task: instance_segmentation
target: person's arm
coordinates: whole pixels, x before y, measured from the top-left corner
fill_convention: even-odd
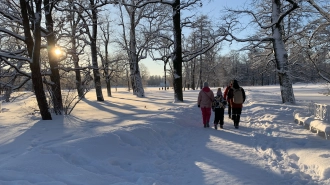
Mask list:
[[[233,97],[233,89],[230,89],[228,90],[227,99],[232,99]]]
[[[213,91],[211,89],[211,92],[212,96],[211,94],[212,99],[212,103],[214,101],[215,97]]]
[[[200,107],[201,97],[201,92],[199,92],[197,103],[198,107]]]
[[[232,106],[233,102],[233,89],[229,89],[227,97],[227,100],[230,106]]]
[[[243,102],[244,104],[246,97],[246,95],[244,89],[242,88]]]
[[[227,99],[227,95],[229,88],[230,87],[226,87],[225,91],[224,92],[224,96],[223,96],[226,101]]]

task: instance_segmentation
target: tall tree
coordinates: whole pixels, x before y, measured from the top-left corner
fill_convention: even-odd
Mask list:
[[[140,22],[141,20],[144,16],[144,10],[146,5],[139,8],[136,6],[139,1],[129,0],[122,0],[122,5],[124,5],[126,11],[129,17],[129,36],[128,40],[126,37],[126,33],[125,24],[123,16],[123,12],[121,10],[121,24],[123,28],[124,40],[124,47],[127,52],[128,58],[129,58],[130,78],[133,91],[133,94],[137,96],[138,97],[145,97],[144,91],[142,83],[141,75],[139,67],[139,61],[144,58],[146,58],[147,57],[143,55],[144,51],[144,48],[142,48],[138,49],[138,46],[136,32],[137,26]]]
[[[99,13],[101,7],[107,4],[108,3],[101,1],[103,0],[88,0],[88,3],[83,1],[82,3],[78,2],[76,2],[77,6],[80,7],[85,7],[82,9],[84,13],[77,11],[77,12],[81,19],[84,25],[84,29],[79,30],[86,34],[88,38],[87,44],[88,43],[89,44],[91,51],[91,56],[93,72],[94,82],[96,93],[97,101],[104,101],[103,93],[102,92],[101,77],[99,69],[98,61],[97,56],[98,56],[97,51],[97,41],[98,19],[98,11]],[[78,8],[75,9],[78,10]]]
[[[73,62],[65,68],[61,68],[67,72],[74,71],[75,75],[75,83],[77,91],[79,98],[84,98],[86,87],[86,82],[82,79],[90,79],[89,71],[85,72],[87,78],[83,77],[84,70],[88,69],[88,66],[83,67],[81,59],[86,51],[86,46],[90,43],[86,41],[86,36],[82,30],[84,29],[84,24],[79,14],[82,14],[84,10],[84,7],[78,5],[85,2],[82,0],[69,0],[67,1],[63,1],[56,6],[57,10],[62,13],[64,21],[64,26],[59,31],[58,35],[58,39],[62,41],[61,43],[61,47],[65,48],[67,52],[65,53],[68,55],[67,60],[68,63]]]
[[[161,0],[155,0],[153,1],[146,1],[143,5],[143,3],[139,4],[140,7],[147,3],[160,3],[171,6],[172,12],[172,20],[173,42],[173,51],[171,56],[171,60],[173,63],[173,71],[172,75],[173,79],[174,98],[174,102],[175,101],[183,102],[183,88],[182,84],[183,80],[182,71],[182,64],[183,60],[182,51],[182,35],[181,14],[181,10],[190,6],[192,6],[202,1],[198,0],[190,0],[186,1],[176,0],[169,1]]]
[[[292,82],[289,63],[288,58],[288,53],[286,47],[284,35],[283,24],[284,18],[299,7],[296,1],[292,0],[273,0],[266,3],[264,1],[258,2],[263,4],[255,4],[253,5],[258,6],[262,7],[255,9],[260,11],[256,12],[252,10],[229,10],[235,14],[240,14],[249,15],[253,17],[253,21],[262,29],[269,30],[264,33],[270,33],[270,35],[266,35],[263,39],[262,37],[256,35],[252,37],[245,39],[240,39],[231,34],[231,37],[235,40],[241,42],[251,42],[255,45],[252,47],[262,46],[262,43],[267,42],[271,42],[273,47],[275,63],[276,63],[277,71],[279,79],[282,101],[284,103],[295,103],[295,99],[292,86]],[[261,20],[260,17],[264,17]]]
[[[25,38],[24,40],[26,44],[29,56],[31,60],[30,66],[31,72],[32,81],[36,97],[42,118],[44,120],[50,120],[52,119],[51,115],[48,110],[48,106],[45,93],[43,89],[43,85],[42,78],[40,70],[40,58],[41,36],[41,29],[42,7],[41,9],[42,4],[41,0],[28,1],[24,0],[20,0],[21,12],[22,19]],[[32,30],[30,28],[30,22],[32,25]],[[33,31],[33,36],[30,32]]]
[[[54,23],[52,15],[52,11],[55,5],[55,1],[43,0],[44,5],[45,19],[47,45],[49,62],[51,74],[50,73],[51,85],[51,90],[52,88],[51,96],[53,104],[53,106],[55,114],[62,114],[63,109],[63,105],[60,80],[59,67],[58,63],[59,61],[59,56],[55,53],[56,49],[56,40],[54,30]]]
[[[102,21],[105,23],[100,26],[100,27],[102,35],[101,37],[104,47],[104,52],[100,51],[100,48],[98,52],[102,62],[102,65],[103,75],[105,79],[107,90],[107,96],[110,97],[111,97],[111,76],[109,66],[110,63],[109,58],[110,58],[109,53],[110,35],[111,34],[110,29],[110,20],[107,18],[106,18]],[[104,54],[104,55],[102,54],[103,52]]]

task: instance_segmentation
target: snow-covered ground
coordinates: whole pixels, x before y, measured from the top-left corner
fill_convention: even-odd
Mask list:
[[[322,94],[327,88],[323,85],[297,84],[294,88],[297,105],[281,104],[279,86],[245,87],[247,96],[239,129],[235,129],[231,120],[225,117],[224,129],[203,128],[200,109],[196,105],[198,90],[184,91],[184,103],[173,103],[173,91],[160,91],[156,88],[145,88],[147,98],[138,98],[123,89],[113,92],[113,97],[105,97],[105,102],[97,102],[95,92],[91,91],[86,96],[86,100],[80,102],[69,116],[54,116],[52,121],[43,121],[33,110],[37,107],[34,96],[29,92],[9,103],[3,103],[0,115],[0,185],[188,185],[265,185],[280,184],[295,185],[330,184],[330,141],[325,139],[295,123],[294,124],[293,111],[304,111],[310,101],[330,104],[330,98]]]

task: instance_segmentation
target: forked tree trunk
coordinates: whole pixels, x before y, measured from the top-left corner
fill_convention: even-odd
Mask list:
[[[21,13],[23,21],[24,34],[26,39],[25,41],[31,61],[30,65],[32,82],[41,116],[43,120],[52,120],[51,114],[49,113],[47,101],[43,86],[42,78],[40,70],[40,57],[41,35],[41,14],[42,16],[41,8],[42,0],[35,4],[35,8],[36,12],[33,15],[28,15],[27,11],[28,9],[32,10],[31,7],[28,7],[28,3],[24,0],[20,0],[21,9]],[[32,16],[33,24],[33,36],[31,34],[30,23],[29,17]],[[39,15],[39,17],[35,17],[35,15]],[[36,39],[33,42],[33,38]]]

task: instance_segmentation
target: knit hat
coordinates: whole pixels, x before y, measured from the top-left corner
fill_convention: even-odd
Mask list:
[[[218,88],[217,93],[218,96],[222,95],[222,93],[221,88]]]
[[[204,82],[204,87],[209,87],[208,82]]]

